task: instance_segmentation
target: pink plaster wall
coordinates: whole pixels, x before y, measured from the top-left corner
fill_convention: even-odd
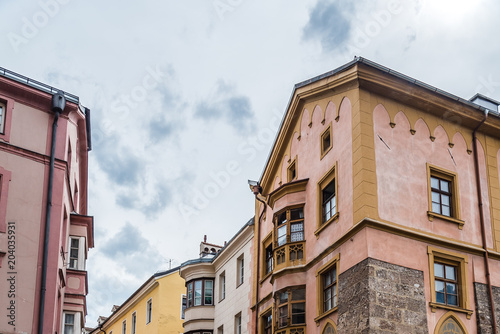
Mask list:
[[[383,105],[378,104],[373,111],[379,215],[382,219],[437,235],[479,245],[481,245],[481,239],[473,155],[467,153],[467,146],[462,136],[458,133],[452,135],[453,148],[449,147],[450,140],[444,129],[440,126],[430,132],[426,124],[421,119],[412,127],[404,114],[400,111],[394,118],[395,127],[391,129],[389,116]],[[461,218],[465,223],[463,229],[459,229],[457,224],[436,218],[431,222],[426,215],[429,210],[427,180],[427,170],[426,163],[457,173],[458,178]],[[489,203],[486,178],[482,181],[485,209],[485,213],[489,211]],[[486,176],[486,171],[483,148],[479,145],[479,154],[481,174]],[[492,246],[490,217],[487,213],[485,217],[489,230],[488,247]],[[410,127],[416,131],[413,136],[410,132]],[[434,141],[429,140],[431,135],[435,137]]]

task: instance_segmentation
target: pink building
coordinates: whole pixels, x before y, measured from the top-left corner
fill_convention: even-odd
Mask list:
[[[0,311],[0,333],[80,333],[84,323],[86,312],[87,274],[85,267],[88,249],[93,247],[93,217],[87,215],[88,152],[91,148],[90,133],[90,111],[81,105],[78,97],[58,90],[10,71],[0,68]]]
[[[357,58],[339,68],[296,85],[260,181],[251,183],[256,199],[254,254],[252,265],[252,333],[300,334],[367,333],[432,333],[436,334],[497,333],[494,328],[500,329],[500,127],[499,102],[478,94],[469,100],[457,97],[363,58]]]

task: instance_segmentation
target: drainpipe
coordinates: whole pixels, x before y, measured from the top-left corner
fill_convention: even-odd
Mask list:
[[[52,203],[53,177],[54,171],[57,124],[60,113],[64,110],[66,104],[66,100],[63,92],[60,91],[52,96],[52,111],[55,112],[52,130],[51,150],[50,161],[49,174],[47,196],[46,214],[45,221],[44,245],[43,252],[42,275],[41,289],[39,311],[38,334],[43,334],[43,326],[44,314],[45,298],[46,286],[48,253],[49,241],[50,223]]]
[[[265,212],[266,206],[265,202],[259,198],[259,195],[262,191],[262,187],[257,183],[249,180],[250,185],[253,193],[255,195],[255,199],[264,205],[264,208],[259,217],[257,224],[257,261],[256,284],[255,289],[256,293],[255,316],[255,334],[258,334],[258,315],[259,297],[259,293],[260,267],[260,230],[261,220]]]
[[[489,264],[489,260],[486,239],[485,220],[484,222],[482,191],[480,179],[479,164],[477,145],[477,140],[476,133],[479,128],[483,125],[486,120],[488,116],[488,111],[486,108],[484,111],[484,118],[478,125],[474,130],[472,135],[473,139],[474,160],[476,179],[477,190],[478,196],[478,204],[480,216],[481,229],[482,241],[484,252],[485,272],[488,288],[492,319],[491,320],[494,334],[498,334],[496,323],[494,303],[492,289]]]

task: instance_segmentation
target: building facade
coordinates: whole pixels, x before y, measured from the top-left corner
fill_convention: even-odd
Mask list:
[[[253,249],[253,218],[243,226],[243,228],[223,247],[207,244],[206,239],[201,244],[201,258],[188,261],[181,265],[180,274],[185,280],[186,304],[184,330],[184,334],[222,334],[226,333],[245,334],[249,333],[251,289],[250,263]]]
[[[497,101],[477,95],[472,102],[459,98],[363,58],[356,58],[351,62],[330,72],[296,85],[259,183],[253,186],[256,202],[252,290],[251,332],[285,334],[326,333],[493,333],[493,312],[500,330],[500,118]]]
[[[94,334],[104,333],[111,334],[141,334],[150,333],[175,334],[182,333],[183,313],[183,302],[185,298],[184,280],[179,275],[179,266],[166,271],[159,272],[153,275],[121,305],[112,307],[112,313],[108,318],[100,317],[98,321],[99,326],[90,332]]]
[[[93,217],[87,215],[88,152],[91,148],[90,131],[90,111],[81,105],[77,96],[60,92],[52,87],[0,68],[0,278],[0,308],[2,312],[0,319],[0,333],[80,333],[85,321],[86,310],[87,276],[85,265],[88,249],[93,247]]]

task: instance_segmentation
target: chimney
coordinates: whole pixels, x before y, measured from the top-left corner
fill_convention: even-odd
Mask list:
[[[206,244],[207,240],[207,235],[204,235],[204,241]]]

